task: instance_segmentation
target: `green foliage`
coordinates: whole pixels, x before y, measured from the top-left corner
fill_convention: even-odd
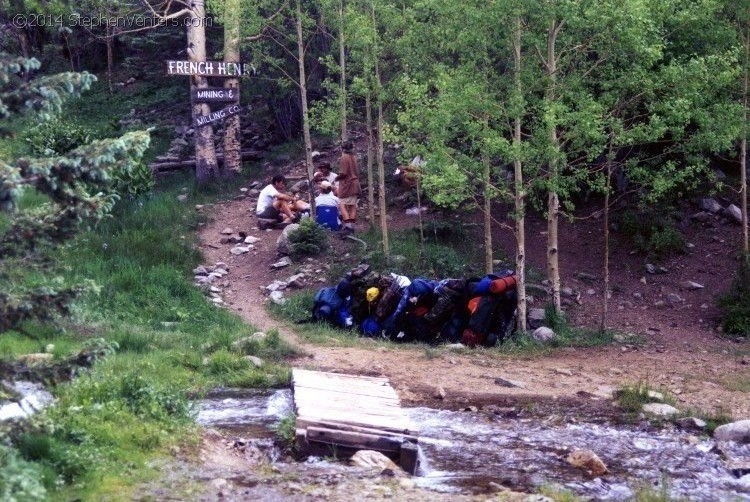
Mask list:
[[[643,405],[655,401],[649,394],[651,389],[647,382],[640,382],[634,385],[629,385],[624,387],[617,392],[617,401],[620,408],[629,413],[638,413],[642,411]]]
[[[729,334],[742,336],[746,338],[750,337],[750,257],[743,257],[735,274],[728,292],[719,298],[718,304],[724,310],[724,316],[722,323],[724,332]]]
[[[298,451],[298,446],[296,440],[296,414],[292,411],[290,414],[282,418],[276,427],[275,433],[277,442],[285,452],[295,455]]]
[[[376,249],[366,257],[374,270],[385,270],[413,277],[419,276],[434,277],[469,277],[481,274],[480,262],[481,244],[459,225],[438,225],[428,222],[425,226],[425,244],[421,247],[419,234],[413,230],[399,231],[392,232],[390,253],[391,257],[390,263],[383,254],[379,245],[380,234],[372,230],[362,236],[368,243],[368,249]],[[403,258],[392,259],[398,256]]]
[[[34,113],[43,121],[60,112],[65,98],[72,95],[78,95],[89,88],[96,81],[96,77],[86,72],[78,73],[67,72],[54,75],[45,75],[23,82],[22,77],[40,68],[40,62],[34,58],[14,57],[0,50],[0,117],[8,117],[12,115],[24,113]]]
[[[113,191],[123,198],[138,198],[150,193],[156,184],[151,170],[145,162],[139,161],[129,168],[125,169],[115,169],[112,173],[112,187]]]
[[[16,450],[0,444],[0,499],[10,502],[40,501],[46,499],[47,493],[42,482],[42,470],[40,465],[27,461],[20,457]]]
[[[133,132],[116,139],[89,142],[91,132],[75,125],[59,123],[43,125],[28,135],[34,149],[45,157],[13,159],[13,165],[0,161],[0,210],[8,213],[0,233],[0,276],[4,285],[0,293],[0,332],[19,328],[23,322],[35,318],[49,323],[58,315],[69,315],[69,304],[83,292],[84,286],[61,283],[49,266],[55,247],[74,236],[83,224],[95,222],[106,216],[112,208],[117,197],[110,189],[110,170],[115,169],[126,173],[139,161],[149,144],[148,132]],[[74,73],[37,77],[23,83],[15,73],[39,68],[36,60],[13,59],[0,52],[0,116],[33,110],[38,118],[47,119],[51,112],[60,110],[63,96],[76,94],[88,88],[95,79],[91,75]],[[54,281],[39,281],[34,285],[12,284],[10,280],[17,262],[10,259],[23,260],[25,268],[53,277]],[[19,210],[17,202],[24,192],[33,189],[43,195],[46,201],[26,210]]]
[[[58,481],[63,484],[71,484],[85,476],[96,462],[95,456],[89,454],[90,452],[82,448],[72,448],[69,443],[54,433],[34,432],[24,434],[17,438],[14,444],[20,455],[26,460],[42,466],[44,484],[51,490]]]
[[[640,213],[630,210],[623,212],[620,218],[622,233],[633,242],[639,252],[645,253],[652,257],[661,258],[684,251],[685,247],[685,238],[675,227],[673,221],[668,217],[645,212]]]
[[[23,133],[23,138],[29,145],[33,156],[46,156],[63,155],[96,139],[95,131],[87,127],[71,121],[58,118],[54,118],[46,122],[42,122]]]
[[[297,229],[289,233],[289,240],[291,244],[292,253],[296,256],[317,255],[324,251],[328,248],[328,234],[325,228],[319,225],[311,218],[306,218],[301,220]]]

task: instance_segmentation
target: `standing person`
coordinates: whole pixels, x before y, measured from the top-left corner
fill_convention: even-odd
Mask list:
[[[283,191],[286,187],[286,179],[282,174],[277,174],[272,179],[271,183],[262,189],[259,196],[256,208],[256,214],[258,218],[276,220],[283,223],[290,223],[297,219],[297,214],[304,210],[306,203],[289,194],[283,193]]]
[[[338,194],[341,204],[343,227],[342,231],[349,232],[354,232],[357,213],[357,205],[361,189],[359,178],[358,162],[356,157],[353,153],[353,144],[348,141],[342,144],[342,154],[340,160],[340,169],[337,179],[339,183]]]

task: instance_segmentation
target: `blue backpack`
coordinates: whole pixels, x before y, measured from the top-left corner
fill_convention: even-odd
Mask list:
[[[352,326],[352,322],[351,317],[348,313],[345,302],[337,292],[337,287],[327,287],[319,289],[314,298],[314,304],[312,310],[312,316],[315,321],[325,321],[330,323],[334,326],[348,328]]]

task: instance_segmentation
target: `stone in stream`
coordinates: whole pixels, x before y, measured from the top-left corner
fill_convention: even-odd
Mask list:
[[[714,432],[714,438],[718,441],[733,441],[739,443],[750,443],[750,419],[746,419],[722,425],[716,428]]]
[[[695,431],[700,431],[705,429],[707,425],[706,422],[701,419],[694,417],[685,417],[677,420],[676,422],[679,427],[684,430]]]
[[[569,454],[566,460],[573,466],[585,469],[595,476],[600,476],[607,473],[608,469],[601,459],[597,455],[597,454],[590,450],[575,450]]]
[[[350,462],[355,466],[375,470],[382,472],[387,470],[392,472],[395,477],[402,477],[405,475],[404,471],[391,460],[380,452],[369,450],[359,450],[351,457]]]
[[[642,410],[647,413],[657,416],[664,417],[669,417],[680,413],[680,411],[672,406],[667,404],[661,403],[648,403],[643,405]]]

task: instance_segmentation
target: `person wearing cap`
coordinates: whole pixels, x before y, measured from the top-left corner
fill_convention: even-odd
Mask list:
[[[259,195],[256,210],[256,214],[258,218],[276,220],[283,223],[290,223],[294,221],[299,213],[305,210],[306,203],[289,194],[283,192],[286,186],[286,177],[280,174],[276,174],[272,179],[271,183],[262,189]]]
[[[339,183],[338,194],[341,204],[341,213],[344,224],[343,230],[349,232],[354,232],[357,215],[357,206],[359,197],[361,193],[361,187],[359,179],[359,175],[358,162],[356,157],[353,153],[353,144],[348,141],[342,144],[342,155],[340,161],[340,169],[337,179]]]
[[[316,176],[319,174],[321,179],[327,180],[335,187],[335,183],[337,175],[332,172],[330,163],[324,161],[319,164],[317,169]]]
[[[316,207],[321,206],[330,206],[337,207],[341,213],[340,202],[338,197],[334,195],[333,190],[332,184],[327,180],[322,180],[318,185],[320,193],[319,195],[315,197],[315,201]]]

